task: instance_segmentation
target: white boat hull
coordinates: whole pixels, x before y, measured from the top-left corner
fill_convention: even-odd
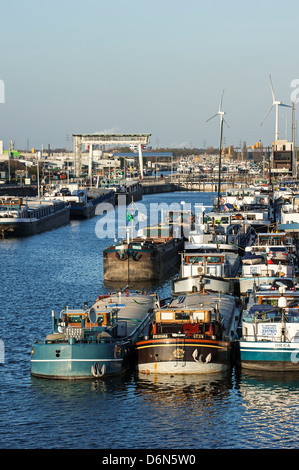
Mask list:
[[[170,362],[169,360],[165,362],[156,362],[152,363],[138,364],[138,372],[144,374],[166,374],[170,375],[179,374],[213,374],[225,371],[228,369],[228,364],[206,363],[201,363],[197,362],[191,363],[186,362],[180,363],[177,361]]]
[[[183,278],[174,279],[172,282],[172,295],[180,295],[183,293],[190,293],[200,291],[203,280],[204,282],[204,287],[206,290],[228,294],[230,294],[234,288],[231,280],[209,276],[203,275],[196,276],[192,276]]]

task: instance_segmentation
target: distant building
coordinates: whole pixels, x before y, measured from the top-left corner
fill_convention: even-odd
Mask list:
[[[273,143],[272,154],[272,167],[271,172],[276,173],[284,173],[292,175],[293,171],[293,142],[289,142],[286,140],[277,140]]]
[[[6,165],[2,162],[0,162],[0,179],[4,180],[5,179],[8,177],[8,174]]]

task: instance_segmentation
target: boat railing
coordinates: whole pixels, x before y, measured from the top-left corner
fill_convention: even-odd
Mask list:
[[[281,312],[276,311],[272,312],[246,313],[243,314],[243,321],[247,323],[281,323],[283,320],[287,323],[299,323],[299,308],[291,308],[289,312],[285,312],[283,316]]]
[[[154,310],[152,308],[143,319],[137,326],[129,335],[129,339],[133,341],[133,343],[136,339],[138,337],[142,336],[142,335],[147,327],[149,323],[153,318],[154,314]]]
[[[247,323],[274,323],[281,322],[281,315],[273,314],[266,314],[262,313],[258,315],[254,314],[243,315],[243,321]]]

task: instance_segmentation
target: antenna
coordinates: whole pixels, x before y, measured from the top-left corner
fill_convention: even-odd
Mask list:
[[[274,106],[276,107],[276,113],[275,132],[275,140],[278,140],[279,136],[278,129],[278,112],[279,114],[278,107],[280,106],[292,108],[290,107],[292,106],[284,104],[280,101],[276,100],[275,97],[272,81],[271,74],[269,74],[271,90],[273,102],[265,116],[262,122],[261,121],[261,126],[267,117]]]
[[[223,102],[224,89],[223,89],[218,112],[208,119],[206,122],[208,122],[218,115],[220,116],[220,140],[219,161],[218,182],[218,200],[217,207],[218,205],[218,210],[220,210],[220,190],[221,182],[220,184],[221,172],[221,160],[222,148],[223,128],[223,121],[229,127],[228,125],[224,119],[224,114],[226,114],[222,109],[222,100]]]

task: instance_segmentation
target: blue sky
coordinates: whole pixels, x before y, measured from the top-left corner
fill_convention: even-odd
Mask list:
[[[270,145],[274,138],[275,116],[274,108],[261,128],[261,122],[272,102],[269,76],[271,72],[276,98],[290,105],[291,81],[299,78],[298,51],[298,30],[299,4],[298,0],[286,1],[252,0],[248,2],[239,1],[165,0],[84,0],[12,0],[1,7],[0,48],[0,79],[5,83],[5,103],[0,103],[0,137],[6,148],[12,139],[17,148],[36,147],[64,147],[68,136],[77,133],[109,131],[119,133],[151,133],[151,146],[198,147],[219,145],[219,119],[204,122],[218,110],[219,102],[224,88],[223,107],[229,127],[224,129],[225,144],[237,146],[245,140],[248,146],[261,139],[264,145]],[[291,137],[291,111],[281,107],[280,116],[280,138]]]

